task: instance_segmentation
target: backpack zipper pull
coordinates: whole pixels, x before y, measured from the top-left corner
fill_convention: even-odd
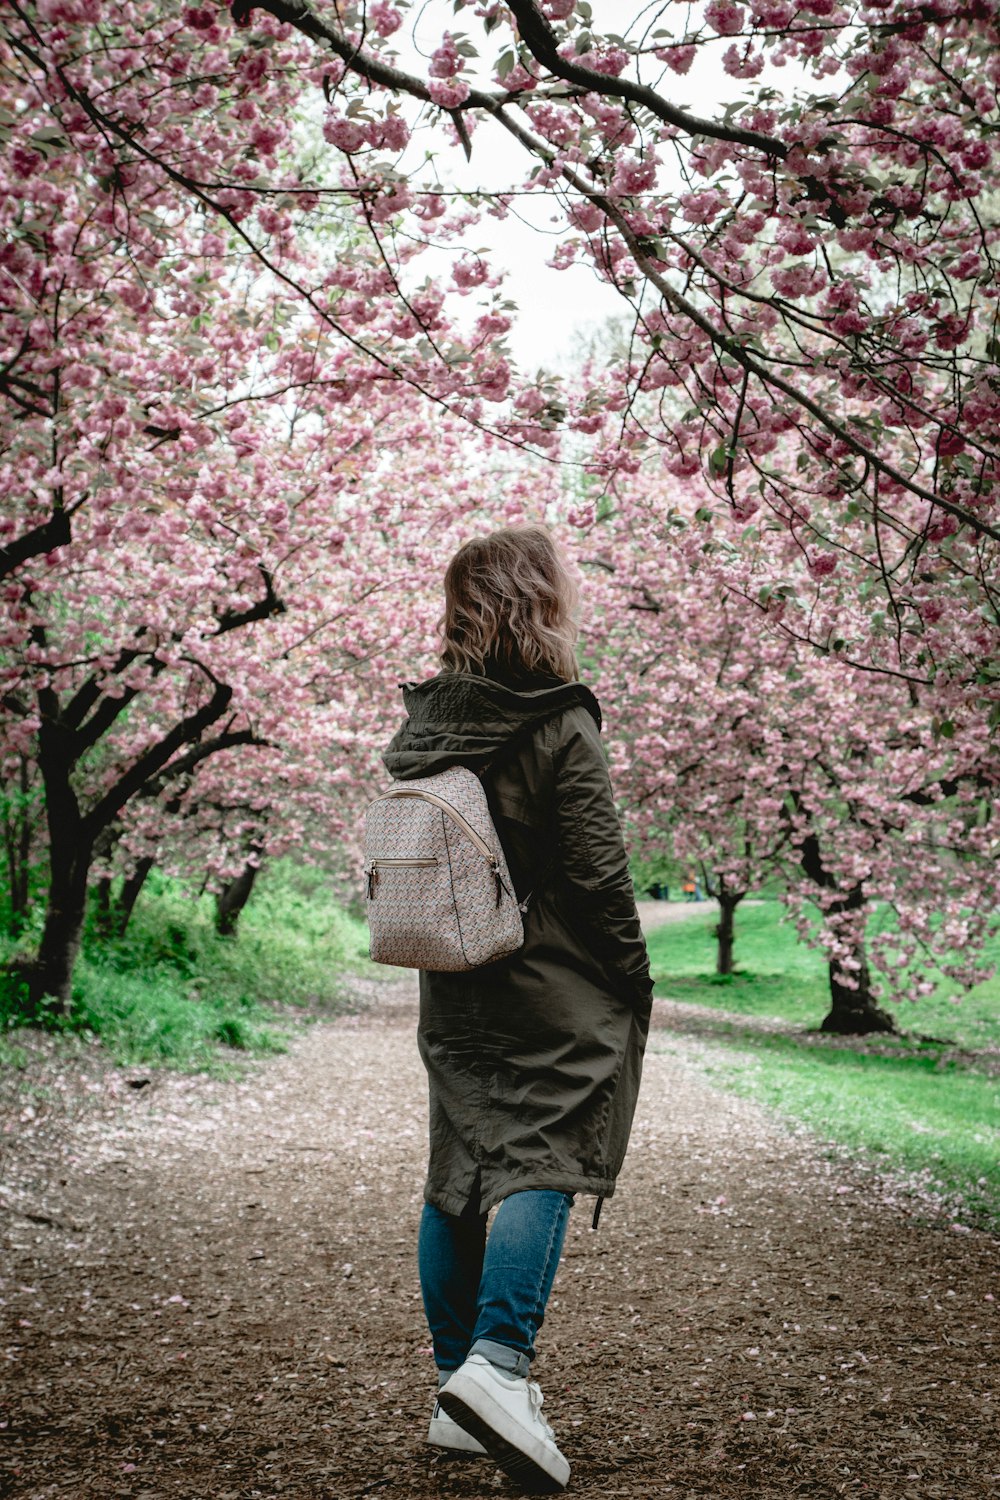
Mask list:
[[[377,867],[374,862],[366,871],[367,881],[367,896],[368,900],[374,899],[374,894],[377,877]]]

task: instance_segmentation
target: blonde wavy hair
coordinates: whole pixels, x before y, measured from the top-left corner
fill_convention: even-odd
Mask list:
[[[543,673],[569,682],[579,677],[574,648],[578,629],[574,617],[577,589],[548,531],[540,526],[521,526],[502,529],[466,542],[450,561],[444,579],[445,610],[440,629],[445,643],[440,657],[445,670],[486,676],[492,667],[501,675],[516,678]]]

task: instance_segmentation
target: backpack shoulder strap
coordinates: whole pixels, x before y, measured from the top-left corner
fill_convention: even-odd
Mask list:
[[[482,780],[486,774],[528,742],[539,728],[561,715],[566,710],[564,705],[536,719],[515,732],[475,773]],[[553,841],[550,841],[550,853],[537,875],[529,892],[518,904],[522,916],[526,914],[539,892],[548,882],[558,862],[558,854]]]

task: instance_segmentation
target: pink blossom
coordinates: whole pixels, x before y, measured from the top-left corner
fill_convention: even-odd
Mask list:
[[[830,576],[836,571],[838,564],[838,558],[832,552],[815,552],[809,555],[808,568],[811,577],[818,579]]]
[[[324,118],[322,129],[323,136],[330,143],[346,153],[351,154],[361,150],[367,143],[367,135],[365,127],[361,122],[331,111]]]
[[[655,158],[648,157],[643,160],[636,158],[622,158],[617,162],[612,185],[617,193],[628,195],[635,195],[649,190],[656,182],[657,164]]]
[[[589,234],[597,230],[603,222],[604,216],[598,206],[583,198],[573,203],[569,212],[569,219],[572,224]]]
[[[793,266],[772,270],[771,281],[775,291],[781,296],[794,298],[814,295],[826,285],[827,279],[825,271],[801,263]]]
[[[966,445],[965,439],[959,431],[942,428],[938,434],[935,445],[935,450],[940,458],[951,458],[965,451]]]
[[[699,193],[686,194],[680,198],[679,203],[685,218],[689,223],[696,224],[709,223],[728,206],[728,199],[715,188]]]
[[[696,56],[697,48],[693,43],[683,43],[657,49],[655,54],[658,59],[663,62],[674,72],[679,75],[687,74]]]
[[[469,85],[462,79],[453,78],[447,81],[435,79],[429,83],[428,90],[434,103],[445,109],[455,109],[466,100],[470,92]]]
[[[813,234],[803,225],[796,220],[781,222],[776,234],[776,241],[788,254],[798,256],[812,253],[816,248],[816,240]]]
[[[402,115],[390,113],[372,122],[367,129],[367,136],[372,145],[378,148],[394,151],[402,151],[410,140],[410,129]]]
[[[459,262],[453,267],[452,276],[455,285],[463,291],[467,291],[481,285],[488,277],[488,267],[485,261],[478,257],[473,259],[466,259]]]
[[[185,25],[195,30],[202,31],[210,30],[216,26],[218,19],[218,13],[204,7],[188,7],[182,14],[182,19]]]
[[[745,11],[743,7],[734,3],[733,0],[710,0],[705,9],[705,20],[719,35],[734,35],[742,31],[745,23]]]
[[[446,212],[446,202],[439,194],[420,194],[415,200],[415,212],[418,217],[424,220],[430,220],[441,217]]]
[[[285,138],[286,132],[284,127],[257,123],[250,132],[250,140],[252,145],[263,154],[270,155]]]
[[[763,52],[755,52],[748,46],[741,49],[734,44],[727,49],[723,57],[723,66],[726,73],[735,78],[746,79],[757,77],[763,71],[765,59]]]
[[[369,5],[367,12],[368,19],[378,33],[385,38],[391,35],[402,25],[402,17],[400,11],[386,0],[375,0],[375,3]]]
[[[629,59],[629,54],[624,49],[616,47],[608,47],[586,55],[582,61],[594,71],[608,76],[617,77],[625,68]]]
[[[518,62],[501,78],[498,73],[494,79],[501,86],[511,92],[532,91],[537,85],[537,80]]]
[[[413,201],[413,196],[408,184],[402,180],[388,185],[386,190],[375,199],[370,210],[372,220],[377,223],[384,223],[409,208]],[[366,316],[374,313],[374,309],[369,304]]]
[[[983,264],[981,256],[975,251],[970,250],[961,256],[954,269],[954,274],[958,280],[968,280],[976,278],[981,272]]]
[[[454,40],[450,34],[446,34],[440,45],[432,55],[428,70],[431,77],[442,79],[450,78],[461,69],[462,63]]]

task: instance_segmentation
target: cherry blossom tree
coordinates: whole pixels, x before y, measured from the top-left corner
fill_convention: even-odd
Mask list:
[[[153,857],[180,866],[187,843],[217,882],[229,880],[265,834],[268,850],[319,845],[337,835],[336,791],[374,759],[368,724],[384,726],[403,660],[425,653],[431,619],[399,607],[414,579],[432,576],[431,549],[477,501],[469,444],[475,402],[506,387],[493,347],[455,340],[443,311],[444,292],[428,282],[417,314],[406,310],[376,248],[321,218],[319,189],[307,203],[283,182],[279,203],[239,187],[293,148],[291,116],[301,59],[275,24],[265,48],[205,27],[187,52],[190,18],[156,5],[120,7],[105,30],[103,7],[74,3],[14,7],[0,59],[5,146],[0,212],[8,233],[0,250],[4,618],[0,632],[0,694],[5,772],[33,767],[44,792],[49,873],[45,927],[37,955],[22,967],[33,991],[67,1005],[90,879],[120,873],[133,882]],[[290,111],[280,130],[259,120],[254,96],[266,85],[271,103]],[[527,431],[534,419],[515,415],[511,425]]]
[[[707,476],[713,504],[791,535],[816,578],[844,572],[855,606],[832,620],[787,607],[788,626],[817,648],[930,690],[948,719],[953,696],[971,698],[996,719],[998,480],[1000,393],[997,142],[1000,35],[995,7],[954,0],[874,0],[856,7],[770,0],[636,8],[617,35],[602,35],[589,3],[543,0],[454,6],[469,33],[446,29],[422,73],[403,65],[395,45],[418,16],[426,34],[428,8],[361,0],[323,9],[298,0],[236,0],[231,13],[251,36],[270,16],[310,39],[329,103],[328,139],[349,152],[365,218],[382,194],[417,194],[414,178],[370,141],[354,112],[395,99],[475,157],[475,127],[503,128],[510,142],[510,188],[545,192],[561,204],[564,229],[553,264],[584,260],[620,292],[634,319],[630,354],[572,402],[567,422],[586,431],[597,408],[610,403],[620,416],[618,432],[596,456],[608,474],[631,466],[640,447],[656,444],[676,477]],[[716,50],[734,93],[719,117],[703,118],[672,102],[695,58]],[[487,201],[496,213],[509,207],[503,192]],[[970,636],[969,601],[981,617]],[[775,566],[769,589],[788,582]]]
[[[6,771],[44,782],[52,880],[35,986],[66,999],[88,878],[136,877],[147,860],[203,870],[220,889],[251,861],[293,846],[310,853],[351,820],[337,803],[373,775],[395,676],[429,655],[441,556],[476,520],[567,515],[585,563],[611,549],[604,613],[619,695],[692,771],[666,788],[647,778],[639,742],[630,797],[650,818],[679,801],[727,889],[738,890],[758,858],[782,863],[794,901],[818,900],[823,941],[848,995],[866,992],[861,950],[871,900],[897,900],[903,969],[924,944],[973,947],[993,885],[958,877],[989,860],[997,703],[997,464],[1000,399],[996,194],[998,35],[993,8],[941,3],[707,5],[646,11],[619,36],[600,35],[585,0],[455,6],[476,37],[443,27],[422,74],[394,51],[413,12],[405,3],[183,5],[180,0],[10,0],[0,47],[0,215],[0,397],[3,403],[0,682]],[[504,343],[511,315],[484,256],[470,249],[477,211],[509,212],[509,193],[451,196],[409,143],[418,130],[475,162],[477,129],[507,132],[511,190],[550,193],[563,217],[555,265],[582,259],[620,292],[633,320],[625,352],[572,382],[518,379]],[[699,119],[670,99],[696,54],[715,47],[739,95],[718,119]],[[686,690],[697,735],[675,719],[676,627],[687,629]],[[421,279],[421,253],[432,244],[451,253],[451,272]],[[590,475],[583,498],[561,495],[556,461]],[[931,881],[955,877],[942,925],[931,920]],[[663,602],[676,586],[696,631]]]
[[[619,488],[617,510],[590,528],[580,554],[599,604],[592,630],[600,641],[600,670],[616,700],[616,777],[639,848],[657,844],[667,832],[679,857],[703,863],[723,901],[722,941],[732,942],[731,912],[743,894],[767,876],[780,880],[802,936],[827,953],[832,1003],[823,1028],[847,1033],[895,1028],[879,999],[916,999],[930,988],[926,968],[934,962],[962,989],[985,975],[978,957],[985,935],[996,928],[1000,880],[991,792],[1000,767],[981,720],[971,714],[943,735],[912,685],[863,672],[817,652],[766,621],[731,583],[726,559],[738,550],[742,569],[752,565],[738,527],[700,519],[696,493],[687,512],[673,510],[673,545],[657,550],[644,531],[667,501],[650,493],[649,475]],[[805,563],[797,585],[827,596],[830,582],[810,580]]]

